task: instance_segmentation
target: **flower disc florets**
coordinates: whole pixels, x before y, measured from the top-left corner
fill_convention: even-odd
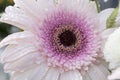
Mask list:
[[[42,40],[45,45],[45,47],[44,49],[46,53],[45,55],[48,57],[48,63],[51,65],[65,68],[66,69],[74,69],[83,67],[88,65],[92,62],[91,61],[95,59],[96,53],[97,52],[99,47],[95,47],[99,45],[99,39],[96,39],[96,35],[97,35],[95,31],[94,30],[94,25],[92,25],[92,21],[88,21],[86,16],[82,16],[81,14],[75,13],[70,12],[66,10],[61,10],[59,11],[58,11],[53,14],[49,14],[45,20],[44,19],[42,28],[39,29],[41,30],[40,33],[42,30],[42,34],[40,34],[40,36],[42,35]]]

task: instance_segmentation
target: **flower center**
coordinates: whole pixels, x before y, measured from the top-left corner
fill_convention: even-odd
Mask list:
[[[57,67],[63,69],[67,71],[68,70],[72,70],[77,69],[84,70],[82,69],[86,70],[91,63],[96,60],[97,55],[99,50],[100,50],[100,39],[102,39],[96,36],[100,33],[96,30],[95,25],[96,27],[96,22],[97,21],[89,19],[91,17],[81,15],[73,12],[70,12],[66,10],[61,10],[57,12],[54,12],[54,14],[48,15],[46,19],[45,19],[43,23],[43,27],[40,28],[42,35],[40,33],[40,37],[42,36],[43,46],[44,48],[42,49],[46,52],[43,55],[45,56],[48,62],[49,66]],[[95,21],[95,22],[91,22],[94,21]]]
[[[60,40],[60,43],[63,44],[63,45],[69,47],[67,46],[71,46],[75,44],[76,40],[76,35],[72,32],[73,31],[67,30],[65,31],[58,36]]]
[[[61,26],[63,27],[59,27],[55,29],[53,39],[53,44],[54,42],[57,46],[58,50],[66,51],[69,52],[77,50],[80,45],[81,40],[80,36],[81,37],[79,30],[75,28],[72,26]]]

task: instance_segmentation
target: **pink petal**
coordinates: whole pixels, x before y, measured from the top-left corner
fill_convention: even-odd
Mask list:
[[[1,22],[5,22],[6,23],[11,24],[21,29],[26,30],[33,30],[33,26],[35,29],[35,27],[39,27],[38,26],[37,22],[38,24],[37,20],[32,19],[32,17],[28,15],[24,12],[22,12],[24,11],[20,9],[20,8],[12,6],[8,6],[5,10],[5,14],[4,12],[0,19]]]
[[[23,44],[18,46],[14,45],[11,45],[6,48],[5,51],[4,50],[2,54],[3,54],[1,57],[1,61],[4,62],[9,62],[14,61],[28,54],[32,53],[36,51],[38,51],[38,50],[35,46],[29,45],[28,44],[24,45]]]
[[[75,71],[68,71],[61,74],[60,79],[61,80],[82,80],[82,77],[79,71],[77,70],[73,70]]]
[[[43,57],[42,59],[39,53],[32,53],[30,54],[25,56],[15,61],[7,63],[5,63],[5,67],[4,68],[6,72],[13,71],[23,71],[28,70],[35,67],[36,66],[37,66],[44,61]],[[39,64],[37,63],[39,60]]]
[[[108,69],[104,66],[100,64],[101,65],[94,65],[90,67],[89,66],[89,70],[83,74],[83,78],[85,78],[85,80],[107,80],[107,77],[109,73]]]
[[[14,6],[20,7],[23,11],[29,15],[31,15],[33,18],[38,19],[39,22],[42,18],[43,19],[44,14],[49,11],[53,10],[55,7],[54,1],[52,0],[14,0],[14,1],[16,5]],[[30,7],[31,6],[33,7]]]
[[[60,76],[60,72],[59,69],[53,68],[52,68],[48,71],[47,75],[46,75],[44,80],[58,80],[59,76]]]
[[[35,68],[35,69],[31,75],[29,76],[28,80],[44,80],[45,77],[49,69],[49,67],[45,64],[44,63],[39,66],[40,67]]]
[[[4,39],[0,42],[0,48],[5,46],[9,44],[18,44],[20,39],[21,41],[23,39],[24,41],[24,39],[33,37],[33,34],[32,33],[28,31],[26,31],[22,32],[14,33],[10,35]]]

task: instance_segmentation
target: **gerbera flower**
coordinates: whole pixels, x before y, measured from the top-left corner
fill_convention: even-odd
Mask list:
[[[117,29],[109,36],[107,41],[106,42],[104,50],[104,54],[106,61],[108,61],[110,63],[109,66],[112,71],[112,75],[108,77],[110,80],[113,80],[120,79],[120,43],[119,45],[120,38],[120,28]]]
[[[23,32],[20,32],[12,34],[7,37],[0,43],[0,47],[2,47],[6,45],[8,45],[7,47],[1,56],[1,62],[5,64],[4,68],[6,73],[7,72],[11,74],[11,80],[50,80],[102,80],[106,80],[109,73],[106,66],[107,65],[102,58],[102,46],[104,41],[107,36],[105,26],[106,28],[106,20],[113,10],[114,9],[110,9],[103,11],[99,14],[98,14],[94,3],[93,2],[89,2],[89,0],[60,0],[56,1],[52,0],[14,0],[15,4],[14,6],[10,6],[6,8],[5,12],[2,16],[0,20],[1,22],[5,22],[16,26],[24,30]],[[108,31],[107,32],[107,33],[111,31],[112,30]]]

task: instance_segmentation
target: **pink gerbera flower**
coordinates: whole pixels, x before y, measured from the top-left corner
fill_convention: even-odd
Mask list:
[[[23,32],[13,33],[15,34],[10,35],[3,40],[0,44],[0,48],[6,45],[8,45],[1,56],[1,62],[5,64],[4,68],[7,73],[10,73],[11,77],[11,80],[106,80],[109,73],[107,69],[106,64],[102,58],[101,59],[102,51],[102,47],[104,40],[106,37],[106,31],[105,27],[106,23],[106,20],[110,14],[113,10],[114,9],[109,9],[104,11],[99,14],[97,12],[94,2],[89,2],[89,0],[60,0],[56,1],[52,0],[14,0],[15,4],[14,6],[10,6],[6,8],[5,12],[2,16],[0,20],[1,22],[5,22],[16,26],[24,30]]]

